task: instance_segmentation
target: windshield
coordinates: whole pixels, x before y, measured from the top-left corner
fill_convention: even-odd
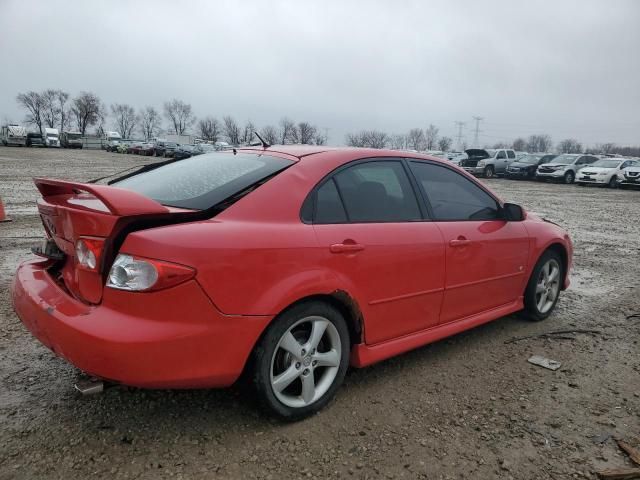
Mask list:
[[[56,134],[47,134],[48,139],[49,138],[52,138],[57,139],[58,137],[58,135]]]
[[[553,164],[570,164],[574,162],[577,158],[577,155],[563,154],[556,157],[548,163]]]
[[[68,133],[67,136],[68,139],[79,139],[81,136],[81,134],[74,134]]]
[[[591,164],[590,167],[609,168],[616,168],[623,162],[620,160],[601,159]]]
[[[112,184],[114,186],[129,189],[149,197],[164,205],[199,210],[210,208],[231,196],[291,165],[291,161],[266,155],[215,153],[209,153],[170,163],[156,169],[136,175]]]

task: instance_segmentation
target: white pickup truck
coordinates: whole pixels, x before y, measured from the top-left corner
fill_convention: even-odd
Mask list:
[[[505,173],[508,165],[517,159],[514,149],[485,149],[475,148],[464,150],[468,157],[460,161],[460,166],[470,173],[483,176],[486,178],[491,178],[499,174],[501,175]]]

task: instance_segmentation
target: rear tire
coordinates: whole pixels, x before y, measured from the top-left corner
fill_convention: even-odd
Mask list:
[[[524,298],[524,313],[526,318],[533,321],[540,321],[546,319],[553,311],[557,303],[565,276],[564,268],[562,260],[559,254],[552,250],[546,250],[535,265],[525,291]]]
[[[276,318],[268,328],[254,351],[253,365],[253,382],[261,402],[270,414],[286,420],[299,420],[319,411],[330,401],[342,383],[349,363],[350,346],[349,333],[345,320],[340,312],[329,304],[316,301],[309,301],[295,305]]]

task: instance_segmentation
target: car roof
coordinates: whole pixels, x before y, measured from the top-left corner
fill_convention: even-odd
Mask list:
[[[451,162],[431,155],[400,150],[350,147],[336,147],[305,145],[274,145],[266,148],[260,147],[238,147],[236,151],[248,151],[269,154],[269,153],[285,155],[289,158],[293,157],[299,161],[307,161],[318,158],[323,158],[326,156],[320,154],[337,154],[347,162],[360,158],[379,157],[394,157],[411,158],[428,160],[447,165],[451,165]]]

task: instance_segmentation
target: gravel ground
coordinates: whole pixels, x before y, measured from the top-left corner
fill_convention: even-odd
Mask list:
[[[30,257],[29,245],[43,233],[34,205],[37,194],[30,177],[47,176],[85,180],[153,160],[104,152],[0,148],[0,194],[13,221],[0,226],[0,479],[81,478],[91,475],[114,478],[319,478],[540,479],[595,478],[594,470],[631,465],[608,435],[623,437],[638,445],[640,433],[640,361],[638,355],[640,318],[626,318],[640,311],[640,283],[637,264],[640,257],[640,192],[501,180],[486,182],[500,195],[565,226],[575,242],[575,267],[570,290],[564,293],[554,314],[545,322],[531,324],[513,315],[365,369],[350,371],[336,399],[321,413],[297,424],[281,424],[259,413],[250,393],[239,387],[214,391],[151,391],[114,387],[95,397],[80,397],[72,387],[78,371],[35,341],[12,311],[7,287],[19,260]],[[597,329],[600,334],[577,334],[564,338],[534,338],[506,344],[509,339],[558,329]],[[556,372],[526,363],[533,353],[563,362]]]

